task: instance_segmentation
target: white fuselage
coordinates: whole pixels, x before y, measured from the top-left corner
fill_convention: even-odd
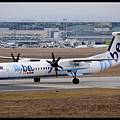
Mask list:
[[[76,76],[79,76],[91,74],[98,72],[117,65],[120,64],[120,32],[113,32],[112,35],[113,35],[113,39],[112,39],[107,51],[104,53],[85,58],[80,58],[62,59],[60,57],[56,60],[52,51],[52,59],[41,59],[37,61],[34,59],[35,60],[29,59],[17,59],[17,63],[15,58],[15,62],[5,63],[0,63],[0,79],[16,79],[21,78],[19,79],[26,78],[34,78],[35,83],[36,82],[39,82],[41,77],[61,76],[73,76],[73,82],[74,84],[78,84],[79,83],[79,79],[76,78]],[[5,58],[4,56],[1,58]],[[18,56],[17,58],[19,58]],[[18,55],[19,57],[19,54]]]
[[[7,79],[30,78],[46,77],[50,77],[55,76],[55,71],[53,67],[53,69],[49,74],[48,71],[50,70],[51,66],[47,61],[46,63],[46,59],[43,59],[39,60],[41,61],[35,62],[16,62],[4,63],[0,63],[0,79]],[[108,68],[113,66],[119,64],[120,62],[110,61],[100,61],[102,62],[96,61],[89,62],[86,64],[85,62],[77,63],[72,63],[72,65],[69,61],[73,59],[62,59],[59,61],[59,65],[67,69],[63,69],[59,68],[58,72],[58,76],[72,76],[71,72],[68,72],[69,68],[71,69],[71,67],[74,73],[74,68],[76,69],[77,67],[77,74],[75,75],[79,76],[83,75],[92,74]],[[52,59],[47,59],[48,60],[52,61]]]

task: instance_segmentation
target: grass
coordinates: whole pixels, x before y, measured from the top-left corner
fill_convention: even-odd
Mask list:
[[[120,106],[120,101],[119,103],[120,97],[120,90],[118,89],[111,89],[105,88],[103,89],[94,89],[66,90],[53,91],[33,92],[15,92],[3,94],[0,94],[0,117],[3,118],[116,118],[120,117],[120,110],[119,112]]]

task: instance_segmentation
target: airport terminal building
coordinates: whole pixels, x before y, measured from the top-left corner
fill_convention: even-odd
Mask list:
[[[18,22],[0,22],[0,40],[5,41],[11,41],[16,40],[16,42],[20,42],[22,41],[24,42],[29,41],[34,42],[50,40],[65,40],[66,38],[69,39],[76,39],[82,41],[95,41],[99,43],[100,42],[104,42],[107,40],[111,40],[112,36],[111,33],[115,31],[120,31],[120,22],[69,22],[65,21],[59,22],[44,22],[26,21],[22,21]]]

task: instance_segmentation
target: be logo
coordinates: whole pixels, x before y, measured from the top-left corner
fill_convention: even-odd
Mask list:
[[[119,55],[118,53],[120,52],[120,43],[117,43],[116,46],[116,50],[112,53],[111,51],[110,54],[113,59],[115,59],[116,63],[118,61]]]
[[[32,66],[28,65],[27,66],[23,65],[13,65],[14,71],[19,73],[20,74],[23,72],[32,72],[33,74],[34,68],[33,70]]]
[[[23,72],[32,71],[34,71],[32,67],[30,65],[26,66],[23,66],[22,64],[23,70]]]

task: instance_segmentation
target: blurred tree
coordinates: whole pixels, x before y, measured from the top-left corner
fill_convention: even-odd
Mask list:
[[[109,45],[111,41],[112,40],[107,40],[106,43],[106,45]]]

